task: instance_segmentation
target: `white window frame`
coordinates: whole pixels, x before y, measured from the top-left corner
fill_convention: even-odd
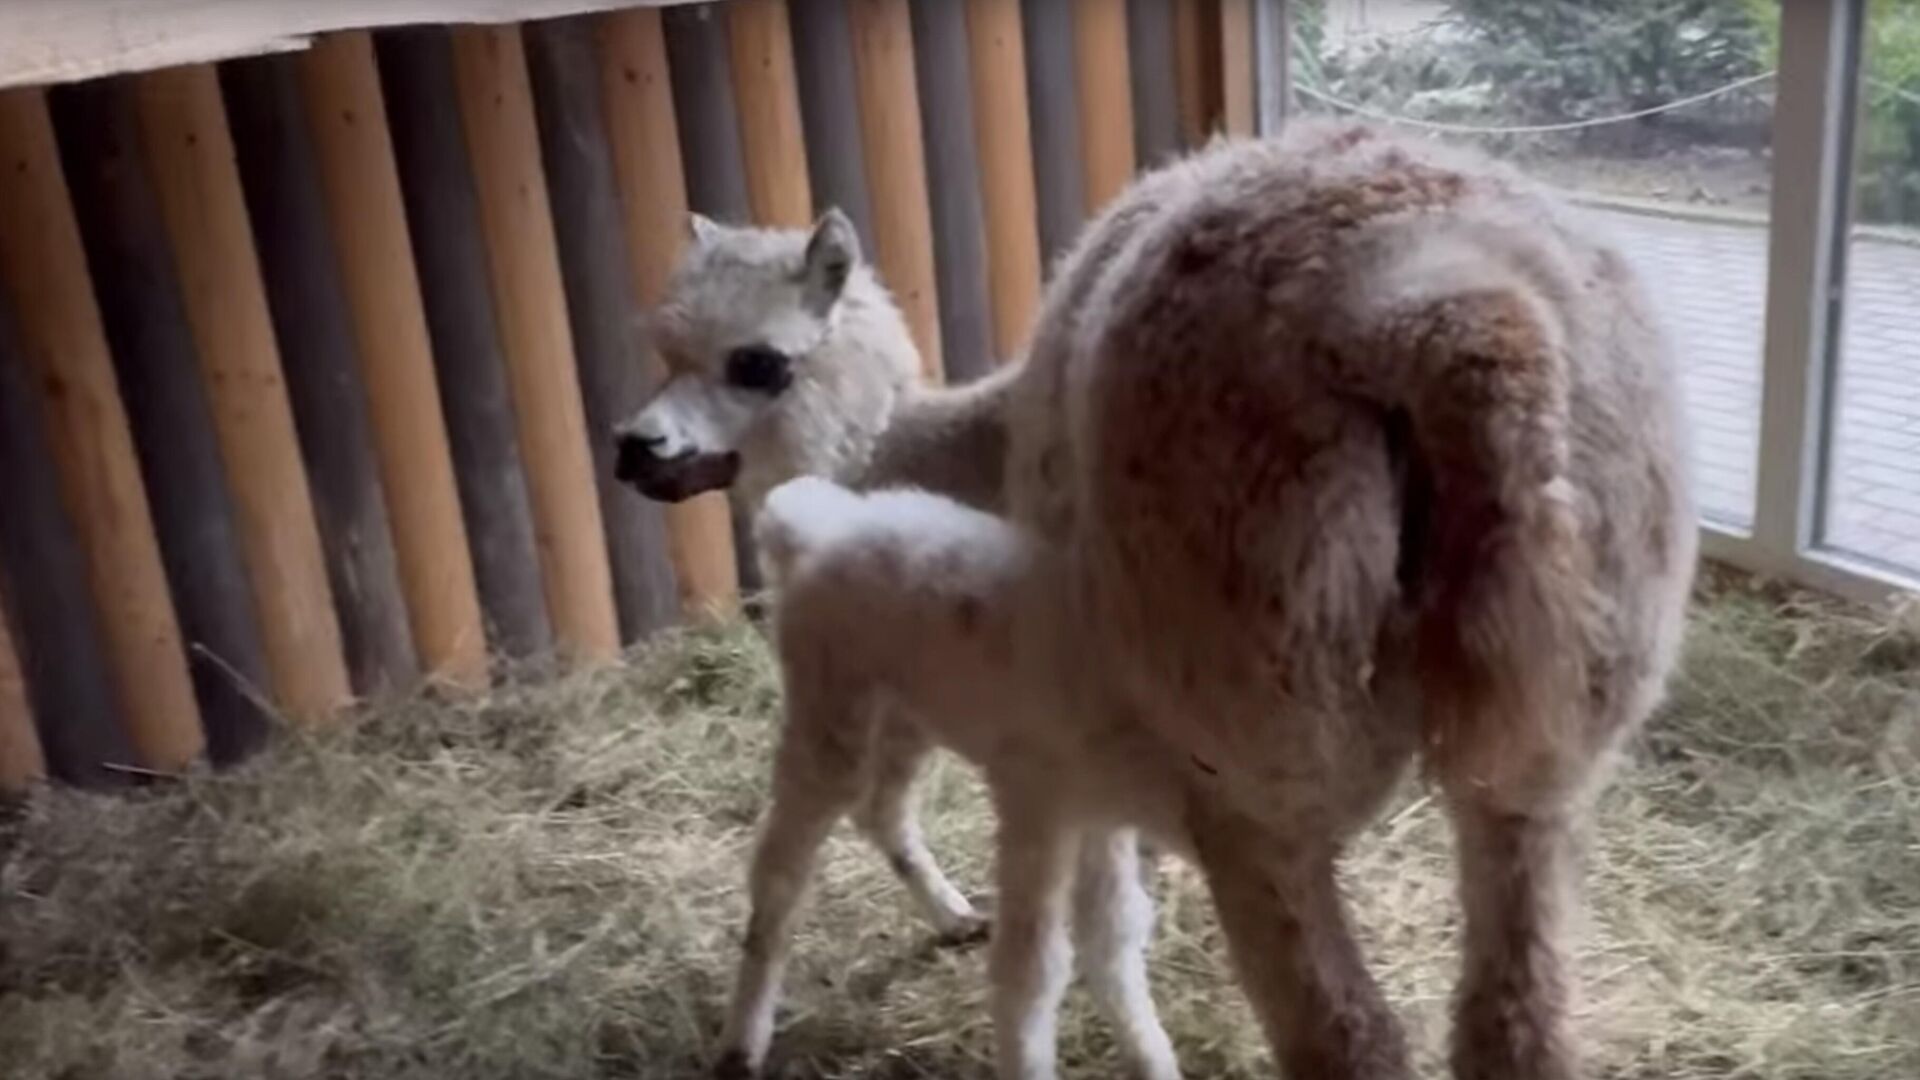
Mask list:
[[[1920,578],[1823,547],[1820,538],[1834,423],[1833,390],[1838,376],[1845,261],[1851,217],[1855,125],[1860,97],[1862,37],[1866,0],[1781,0],[1781,49],[1772,128],[1773,168],[1756,494],[1751,531],[1709,519],[1701,520],[1703,556],[1866,603],[1920,591]],[[1262,135],[1278,131],[1291,107],[1291,0],[1256,0],[1256,62]]]

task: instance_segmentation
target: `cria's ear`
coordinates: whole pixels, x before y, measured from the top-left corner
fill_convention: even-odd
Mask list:
[[[816,224],[806,249],[803,282],[805,303],[814,314],[824,316],[839,299],[853,269],[861,259],[859,238],[850,220],[836,207],[825,212]]]
[[[698,246],[703,246],[718,238],[722,227],[705,215],[696,212],[688,214],[689,237]]]

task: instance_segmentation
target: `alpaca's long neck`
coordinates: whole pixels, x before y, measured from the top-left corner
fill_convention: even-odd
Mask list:
[[[851,485],[863,488],[910,486],[941,494],[979,509],[998,513],[1004,507],[1004,479],[1008,429],[1005,405],[1015,373],[1009,368],[967,386],[949,389],[924,388],[913,391],[893,410],[890,423],[877,435],[865,467],[847,479]]]

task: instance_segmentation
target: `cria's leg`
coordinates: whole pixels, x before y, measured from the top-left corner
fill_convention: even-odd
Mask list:
[[[1099,1005],[1116,1030],[1122,1051],[1136,1075],[1146,1080],[1179,1080],[1180,1071],[1171,1043],[1157,1015],[1147,976],[1146,953],[1154,921],[1153,902],[1143,883],[1137,834],[1131,830],[1089,830],[1083,833],[1073,891],[1075,949],[1082,970]]]
[[[879,714],[875,725],[870,786],[856,816],[860,829],[883,854],[928,920],[946,940],[956,943],[981,939],[986,932],[986,922],[943,874],[923,838],[915,807],[915,784],[932,745],[925,733],[897,710],[888,707]]]
[[[1572,905],[1577,824],[1563,812],[1518,814],[1457,800],[1451,806],[1459,837],[1461,891],[1465,915],[1465,958],[1454,1032],[1453,1071],[1458,1080],[1570,1080],[1580,1074],[1576,1049],[1567,1024],[1571,983],[1563,947],[1563,924]]]
[[[1318,1080],[1402,1080],[1410,1076],[1403,1033],[1367,970],[1345,919],[1334,875],[1332,852],[1271,865],[1227,835],[1198,835],[1195,840],[1237,972],[1288,1076]]]
[[[999,821],[998,866],[999,904],[991,937],[989,964],[1000,1080],[1054,1080],[1058,1010],[1071,975],[1072,951],[1068,936],[1068,906],[1074,868],[1076,836],[1053,809],[1032,798],[995,798]]]
[[[788,727],[778,751],[773,796],[750,869],[751,914],[715,1074],[725,1080],[741,1080],[760,1074],[770,1043],[795,912],[810,879],[818,852],[837,820],[849,810],[858,795],[857,757],[850,761],[832,752],[834,747],[813,744],[810,732]]]

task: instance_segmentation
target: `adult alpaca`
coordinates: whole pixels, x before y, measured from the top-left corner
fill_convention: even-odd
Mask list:
[[[1558,1080],[1578,1075],[1563,938],[1586,811],[1617,747],[1655,708],[1675,658],[1693,569],[1695,532],[1671,360],[1633,273],[1587,224],[1508,169],[1359,124],[1299,122],[1277,140],[1223,144],[1137,180],[1089,229],[1055,275],[1024,365],[981,389],[919,399],[943,423],[908,426],[914,451],[886,479],[951,492],[945,477],[968,477],[962,500],[999,508],[1064,554],[1069,598],[1129,711],[1183,754],[1222,821],[1189,824],[1235,954],[1269,958],[1239,973],[1291,1075],[1305,1077],[1405,1076],[1403,1040],[1354,944],[1334,882],[1334,861],[1416,755],[1439,786],[1459,834],[1466,946],[1452,1061],[1460,1078]],[[668,473],[744,453],[782,407],[775,392],[745,420],[702,428],[645,469]],[[759,343],[685,332],[680,379]],[[830,306],[780,354],[791,376],[825,376],[807,345],[833,336]],[[774,271],[801,298],[818,275],[799,233]],[[893,439],[907,416],[897,409],[867,434]],[[1268,842],[1209,845],[1253,828]],[[653,441],[643,413],[631,436]]]

